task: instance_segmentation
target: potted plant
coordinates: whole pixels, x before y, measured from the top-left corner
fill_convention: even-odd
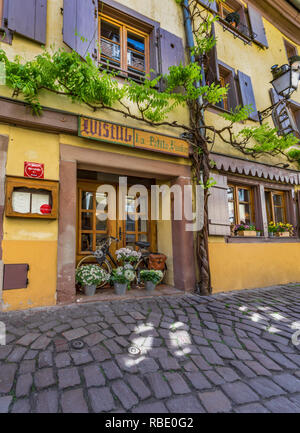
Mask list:
[[[98,265],[88,264],[90,265],[83,265],[79,267],[76,271],[76,282],[80,284],[84,288],[84,292],[86,296],[91,296],[95,295],[96,287],[101,283],[108,281],[110,277],[108,273]]]
[[[137,263],[141,256],[141,252],[138,252],[129,248],[121,248],[116,251],[116,256],[118,261],[121,265],[128,264],[133,264]]]
[[[268,232],[270,237],[274,237],[276,232],[277,232],[277,227],[276,222],[275,224],[272,220],[270,223],[269,221],[268,228]]]
[[[285,223],[279,222],[277,225],[277,229],[276,236],[279,237],[288,237],[293,234],[293,227],[291,224],[287,223]]]
[[[236,236],[256,236],[256,228],[254,225],[240,224],[239,224],[234,226],[233,231]]]
[[[287,223],[281,223],[283,222],[276,223],[272,221],[271,221],[268,226],[268,228],[270,236],[285,237],[289,237],[293,235],[293,227],[291,224]]]
[[[112,271],[111,277],[111,281],[114,285],[115,294],[118,295],[124,295],[126,292],[126,288],[130,289],[130,285],[133,280],[134,282],[135,276],[136,278],[135,272],[132,265],[128,264],[123,265],[125,266],[120,266]]]
[[[145,285],[145,289],[148,291],[154,291],[156,287],[156,285],[160,282],[163,277],[163,275],[162,271],[158,270],[141,270],[140,275],[142,281],[144,281]]]

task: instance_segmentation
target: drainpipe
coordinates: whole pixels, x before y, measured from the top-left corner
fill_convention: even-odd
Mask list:
[[[186,36],[188,49],[189,49],[189,54],[191,63],[195,63],[195,57],[191,52],[191,48],[195,47],[194,46],[194,39],[193,35],[191,19],[191,15],[189,9],[189,0],[184,0],[183,3],[183,8],[184,20]],[[199,81],[195,83],[197,88],[201,86],[205,86],[206,84],[205,73],[203,64],[203,60],[201,58],[201,68],[202,80],[201,85]],[[200,106],[203,104],[203,100],[201,95],[199,98],[199,102]],[[205,135],[205,132],[202,131],[202,135]]]

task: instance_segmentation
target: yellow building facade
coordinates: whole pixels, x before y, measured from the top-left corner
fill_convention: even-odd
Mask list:
[[[0,304],[3,311],[32,308],[76,301],[75,272],[77,263],[97,246],[97,241],[108,235],[123,238],[115,247],[133,246],[135,241],[148,241],[153,251],[162,251],[167,257],[168,270],[165,283],[187,292],[195,291],[197,274],[194,258],[194,235],[184,229],[186,221],[167,220],[149,221],[144,225],[131,227],[129,222],[117,220],[103,225],[96,218],[97,187],[106,183],[118,187],[120,176],[127,177],[128,185],[142,184],[149,189],[151,185],[191,185],[192,178],[186,143],[172,127],[151,128],[118,113],[105,111],[92,112],[86,106],[74,104],[65,97],[44,92],[41,96],[43,115],[36,118],[20,97],[12,98],[11,91],[4,85],[0,85]],[[300,242],[298,238],[299,204],[297,200],[300,180],[297,165],[285,166],[286,160],[263,156],[257,163],[220,141],[216,141],[212,153],[215,164],[212,175],[218,183],[212,188],[210,200],[210,227],[209,248],[213,292],[266,286],[300,281]],[[36,12],[41,24],[34,23],[32,33],[18,25],[17,9],[9,9],[7,0],[0,0],[2,25],[5,35],[0,46],[11,60],[18,54],[25,62],[43,52],[43,44],[48,49],[77,49],[81,54],[91,47],[78,47],[74,30],[82,14],[96,11],[99,28],[93,27],[86,37],[97,48],[98,39],[108,46],[95,54],[100,62],[105,63],[105,55],[114,59],[116,67],[134,79],[154,65],[157,72],[165,73],[168,66],[188,59],[182,8],[173,0],[165,0],[163,7],[157,0],[138,0],[100,1],[98,7],[93,0],[80,1],[70,0],[39,1],[42,9]],[[243,102],[240,85],[245,76],[250,77],[257,110],[262,111],[273,103],[270,94],[271,66],[286,64],[288,50],[299,50],[300,24],[290,13],[276,26],[276,15],[259,7],[259,2],[227,1],[229,9],[243,8],[249,33],[231,28],[223,18],[214,26],[217,39],[215,62],[217,77],[236,84],[236,100]],[[293,238],[269,238],[268,221],[272,215],[279,219],[281,213],[295,228]],[[26,217],[51,186],[52,192],[51,204],[57,203],[57,215],[50,218],[38,211],[39,217]],[[254,238],[233,236],[230,227],[253,213],[248,223],[255,223],[260,235]],[[248,14],[251,7],[261,18],[267,45],[254,39]],[[206,123],[221,126],[224,121],[220,116],[229,106],[211,107],[206,114]],[[188,109],[178,108],[168,116],[170,121],[190,122]],[[292,96],[294,120],[300,131],[300,90]],[[31,169],[29,176],[25,168],[27,162],[36,164],[44,171],[41,178]],[[221,12],[217,1],[208,5],[210,13]],[[288,21],[298,30],[298,34],[284,31]],[[120,40],[124,41],[127,34],[127,57],[122,52]],[[21,210],[30,194],[30,210]],[[245,122],[254,127],[258,119]],[[110,138],[105,140],[106,128],[110,130]],[[93,124],[97,130],[97,141],[93,135]],[[282,206],[273,203],[282,197]],[[272,117],[266,120],[273,126]],[[132,197],[128,193],[128,207]],[[135,141],[130,142],[130,133]],[[14,18],[14,26],[9,23]]]

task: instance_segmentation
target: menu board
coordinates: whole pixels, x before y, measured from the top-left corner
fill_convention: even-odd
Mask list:
[[[12,195],[12,205],[13,211],[18,213],[25,214],[38,214],[42,215],[41,208],[44,205],[50,205],[50,193],[44,192],[34,192],[14,191]]]
[[[32,194],[31,213],[43,214],[42,213],[40,209],[42,208],[40,207],[46,204],[49,205],[49,194],[40,194],[36,193],[38,194]]]
[[[23,214],[30,213],[31,205],[31,193],[24,192],[14,191],[12,195],[12,207],[15,212],[21,213]]]

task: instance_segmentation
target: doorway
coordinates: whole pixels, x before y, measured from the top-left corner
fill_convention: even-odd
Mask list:
[[[127,247],[133,249],[138,249],[134,242],[141,241],[150,242],[150,251],[157,251],[156,232],[156,223],[151,220],[151,196],[150,191],[146,198],[140,198],[138,194],[134,195],[126,194],[124,197],[125,219],[121,219],[121,212],[118,199],[119,185],[110,175],[105,179],[88,179],[78,178],[77,187],[77,235],[76,264],[87,255],[96,250],[100,242],[109,235],[122,240],[111,245],[111,252],[114,256],[116,250],[120,248]],[[111,185],[115,188],[116,194],[116,219],[114,220],[101,218],[100,214],[105,214],[108,210],[108,197],[106,193],[99,191],[99,187],[105,184]],[[128,189],[131,185],[138,184],[144,184],[149,191],[150,183],[140,179],[132,178],[128,178]],[[143,214],[143,209],[147,209],[148,215]],[[143,204],[140,200],[147,200],[147,203]]]

